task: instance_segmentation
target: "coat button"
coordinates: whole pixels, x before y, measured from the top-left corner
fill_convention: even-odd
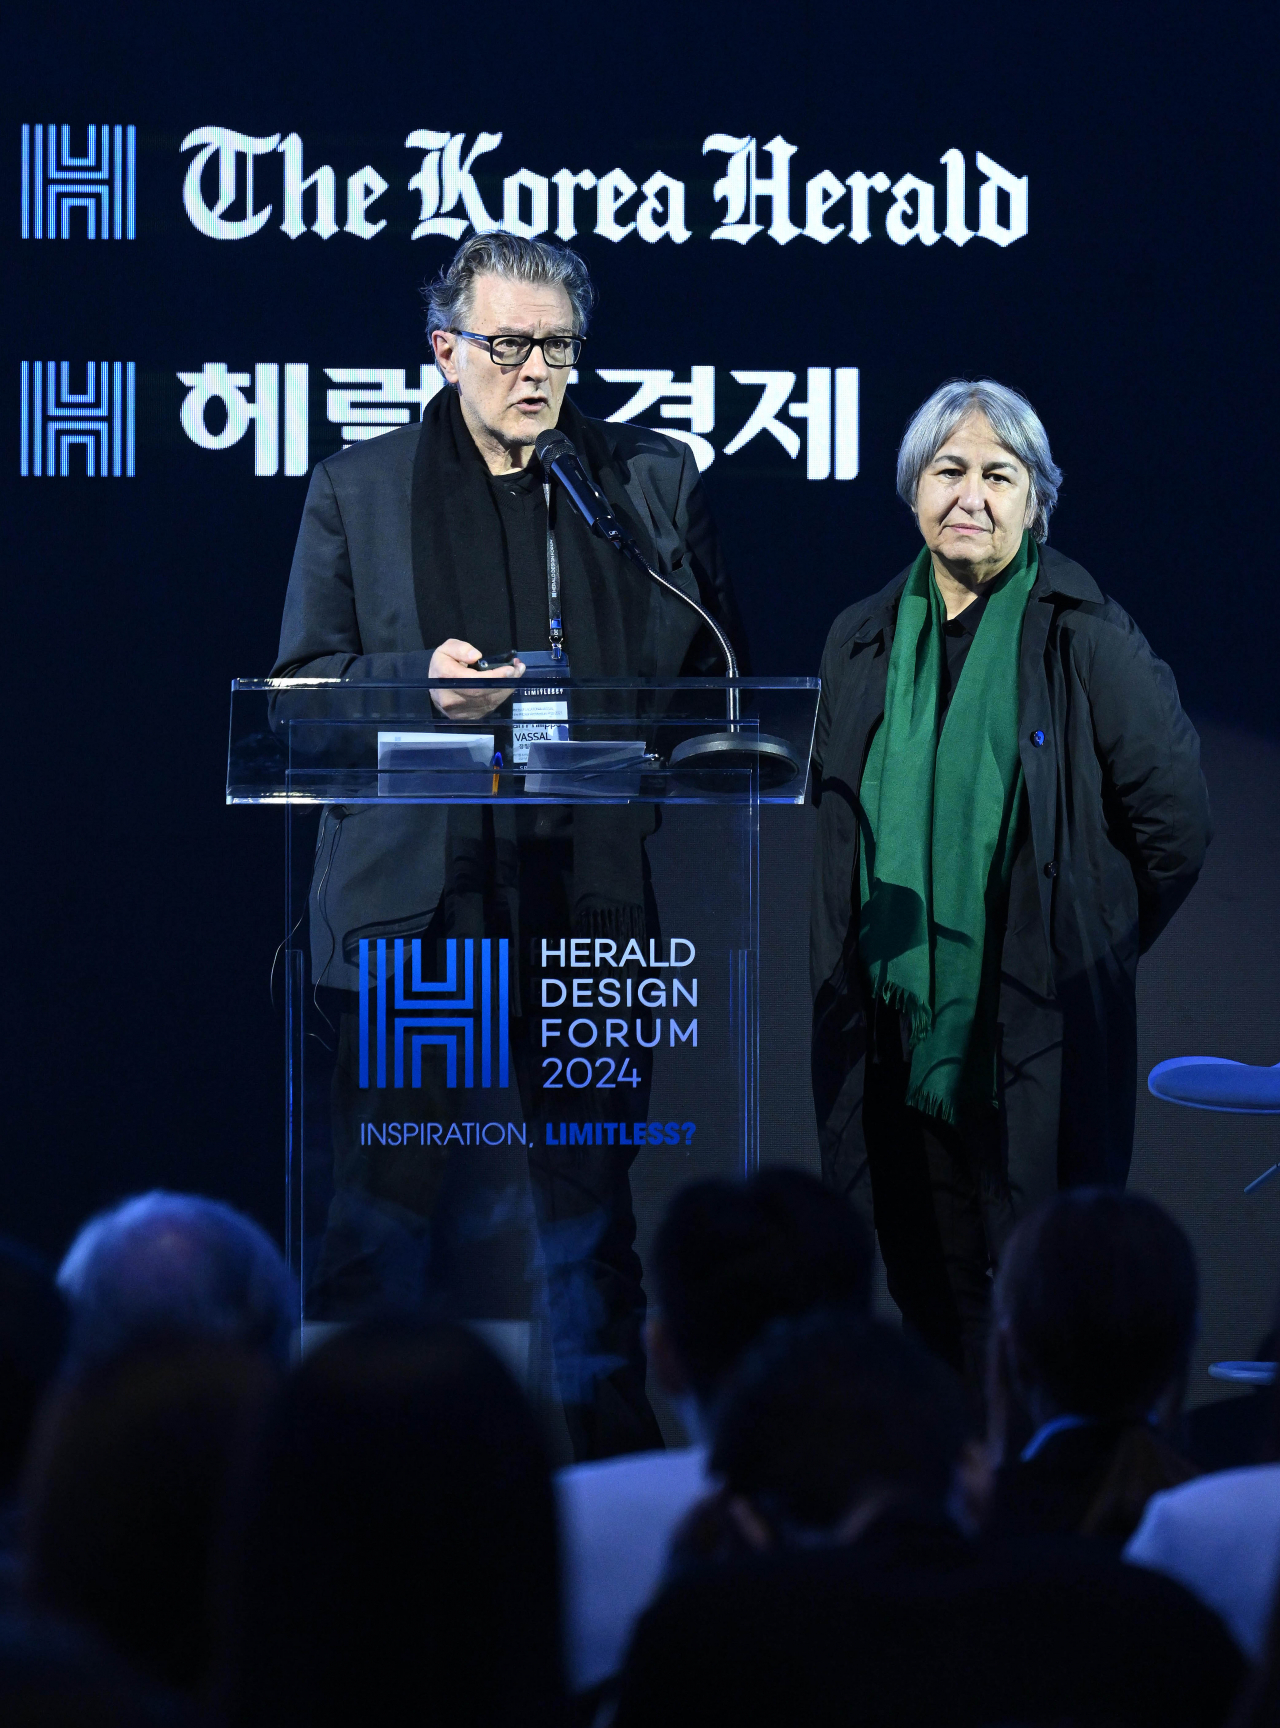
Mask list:
[[[1037,729],[1030,734],[1030,740],[1035,747],[1043,747],[1045,740],[1045,735],[1043,730]]]
[[[1044,873],[1046,877],[1051,879],[1056,878],[1058,871],[1058,867],[1055,861],[1051,860],[1044,865]]]

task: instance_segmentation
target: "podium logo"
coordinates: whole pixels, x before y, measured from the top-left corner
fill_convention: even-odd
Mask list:
[[[359,948],[360,1035],[359,1040],[359,1087],[422,1088],[424,1053],[429,1061],[437,1049],[443,1052],[446,1088],[506,1088],[509,1077],[509,942],[505,939],[447,939],[443,942],[445,977],[437,981],[423,979],[421,939],[363,940]]]
[[[133,477],[135,473],[135,362],[87,361],[83,366],[66,361],[33,361],[20,364],[20,475],[68,478],[73,472],[92,477]]]
[[[21,237],[39,239],[134,239],[136,230],[135,191],[136,132],[134,125],[91,124],[81,130],[63,123],[22,125]]]

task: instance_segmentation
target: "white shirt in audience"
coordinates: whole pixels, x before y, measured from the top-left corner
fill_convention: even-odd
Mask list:
[[[1280,1568],[1280,1463],[1216,1472],[1153,1496],[1125,1552],[1126,1560],[1160,1572],[1182,1584],[1219,1615],[1247,1655],[1261,1657]]]
[[[593,1686],[619,1671],[636,1622],[655,1595],[664,1572],[671,1537],[684,1516],[714,1485],[707,1474],[708,1448],[694,1446],[571,1466],[556,1474],[564,1574],[567,1657],[570,1683],[576,1691]]]

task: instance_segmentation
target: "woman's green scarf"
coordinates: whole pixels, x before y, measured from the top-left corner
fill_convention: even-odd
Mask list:
[[[907,1104],[953,1124],[969,1109],[997,1106],[995,1033],[1004,904],[1009,884],[1022,779],[1018,734],[1018,670],[1022,620],[1039,565],[1035,543],[1027,532],[1012,564],[996,578],[939,733],[945,613],[926,548],[912,567],[901,597],[888,671],[884,719],[873,738],[861,784],[862,826],[860,951],[873,993],[911,1019],[911,1062]]]

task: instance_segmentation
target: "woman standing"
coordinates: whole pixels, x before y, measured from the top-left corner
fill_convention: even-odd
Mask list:
[[[811,921],[814,1089],[825,1176],[874,1219],[894,1300],[931,1347],[980,1385],[991,1271],[1018,1216],[1062,1185],[1125,1184],[1132,1151],[1136,1082],[1136,966],[1197,879],[1211,830],[1197,735],[1181,709],[1173,678],[1128,616],[1081,567],[1044,543],[1060,480],[1040,418],[1018,393],[986,379],[943,384],[912,417],[898,455],[898,492],[914,513],[924,544],[914,563],[883,590],[840,614],[827,641],[812,773],[820,822]]]

